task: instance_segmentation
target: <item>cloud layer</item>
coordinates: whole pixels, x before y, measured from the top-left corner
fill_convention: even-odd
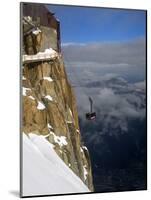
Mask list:
[[[90,111],[90,105],[88,99],[90,95],[93,100],[94,106],[94,110],[97,114],[97,118],[95,122],[97,130],[97,126],[100,126],[100,134],[106,134],[113,135],[117,133],[119,134],[128,133],[128,123],[132,120],[144,120],[146,115],[145,88],[145,81],[136,83],[129,83],[124,79],[114,74],[108,74],[100,78],[100,81],[88,83],[83,87],[76,87],[75,90],[76,94],[79,113],[79,117],[82,119],[83,123],[87,123],[85,117],[85,113]],[[95,131],[98,132],[98,130]]]
[[[85,71],[90,72],[88,71],[93,72],[99,73],[101,75],[108,73],[117,73],[121,75],[127,77],[140,79],[144,79],[145,74],[146,62],[146,48],[145,39],[143,38],[139,38],[137,39],[132,41],[124,42],[104,42],[100,43],[80,44],[64,44],[62,48],[66,64],[66,66],[72,69],[73,68],[77,68],[76,70],[80,71],[85,69]],[[81,68],[83,69],[78,69]]]

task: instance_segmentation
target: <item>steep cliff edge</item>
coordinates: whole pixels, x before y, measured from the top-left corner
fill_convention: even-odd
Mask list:
[[[42,135],[52,144],[54,149],[59,156],[74,173],[80,177],[82,181],[86,184],[91,191],[93,191],[93,186],[91,168],[91,163],[88,151],[86,147],[81,145],[81,137],[78,120],[78,115],[76,105],[76,101],[75,97],[74,92],[68,80],[63,61],[61,54],[51,48],[47,49],[47,48],[42,52],[37,51],[29,55],[27,49],[32,48],[38,49],[35,46],[41,46],[43,42],[43,38],[46,38],[45,29],[41,26],[35,30],[28,33],[28,38],[36,37],[32,41],[24,37],[23,40],[24,53],[23,58],[23,71],[22,80],[23,94],[22,103],[23,107],[22,114],[23,112],[22,121],[22,130],[26,135],[33,134]],[[30,18],[30,24],[34,23]],[[25,35],[24,30],[23,33]]]

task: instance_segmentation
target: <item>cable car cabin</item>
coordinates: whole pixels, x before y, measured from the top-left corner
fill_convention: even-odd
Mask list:
[[[90,112],[88,113],[86,113],[86,119],[89,120],[95,120],[96,118],[96,113],[92,111],[92,108],[93,102],[91,98],[92,97],[89,97],[90,105]]]
[[[92,113],[86,113],[86,119],[89,120],[95,120],[96,116],[96,113],[94,112]]]

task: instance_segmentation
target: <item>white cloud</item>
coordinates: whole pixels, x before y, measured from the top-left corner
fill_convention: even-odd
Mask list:
[[[88,100],[88,96],[92,97],[94,105],[94,110],[97,114],[96,124],[97,122],[102,128],[101,134],[114,134],[118,132],[117,130],[120,129],[122,133],[128,132],[128,124],[130,120],[136,119],[140,120],[144,119],[146,114],[145,107],[145,94],[142,85],[144,85],[144,82],[131,84],[126,81],[121,77],[116,74],[111,74],[111,73],[104,76],[100,77],[100,81],[93,87],[80,87],[75,88],[77,100],[79,111],[79,115],[85,122],[85,113],[89,111],[90,105]],[[137,90],[138,86],[140,89],[139,91]],[[93,86],[93,82],[89,84],[92,85]],[[108,130],[111,129],[112,131]],[[99,83],[104,83],[102,84]]]
[[[112,43],[106,42],[90,44],[74,44],[70,45],[70,44],[63,46],[63,52],[67,69],[67,70],[71,70],[68,68],[76,68],[74,69],[81,72],[81,76],[85,76],[83,69],[84,68],[86,70],[98,75],[98,74],[103,75],[107,73],[116,73],[121,75],[122,76],[130,77],[140,79],[144,79],[145,75],[146,61],[146,54],[145,56],[146,49],[145,42],[144,38],[140,38],[138,39],[133,41],[123,42],[110,42]]]

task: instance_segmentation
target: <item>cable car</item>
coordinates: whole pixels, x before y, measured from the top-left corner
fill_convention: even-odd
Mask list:
[[[96,114],[97,113],[93,112],[93,101],[91,97],[89,97],[90,105],[90,112],[88,113],[86,113],[86,119],[89,120],[95,120],[96,118]]]

